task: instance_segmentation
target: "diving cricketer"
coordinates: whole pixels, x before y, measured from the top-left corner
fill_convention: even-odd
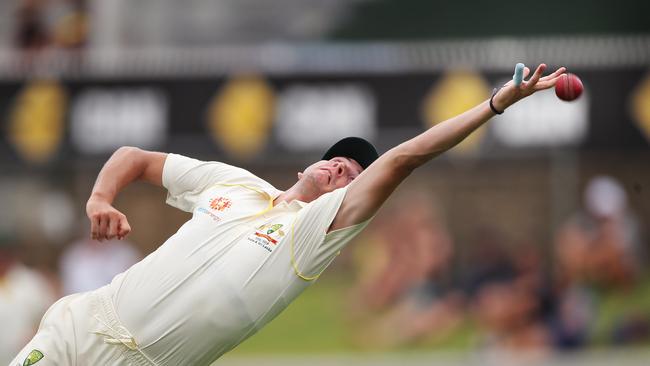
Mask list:
[[[413,170],[454,146],[496,114],[537,91],[553,87],[564,68],[542,78],[546,65],[541,64],[527,81],[509,82],[493,93],[490,99],[459,115],[441,123],[379,156],[371,143],[359,138],[346,138],[333,145],[322,158],[298,174],[296,183],[283,192],[246,170],[218,162],[205,162],[182,156],[127,147],[119,148],[102,168],[86,206],[93,240],[106,240],[125,237],[132,230],[125,215],[112,206],[112,201],[126,185],[139,180],[167,188],[167,204],[191,213],[193,217],[155,251],[99,289],[62,298],[47,311],[35,336],[16,357],[11,365],[130,365],[147,366],[208,365],[255,333],[282,311],[324,271],[344,246],[365,227],[386,199]],[[522,76],[527,77],[531,70],[525,69]]]

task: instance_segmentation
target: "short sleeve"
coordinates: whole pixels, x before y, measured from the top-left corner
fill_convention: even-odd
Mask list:
[[[207,162],[175,154],[168,154],[163,168],[162,181],[163,185],[168,191],[166,202],[172,206],[191,213],[202,192],[216,183],[234,182],[243,178],[249,178],[254,176],[245,169],[238,168],[224,163],[216,162]]]
[[[322,272],[332,261],[341,249],[360,232],[365,228],[371,219],[362,223],[327,233],[328,229],[333,221],[347,193],[347,186],[324,195],[310,203],[301,210],[294,225],[294,251],[295,261],[301,273],[307,276],[313,276]]]

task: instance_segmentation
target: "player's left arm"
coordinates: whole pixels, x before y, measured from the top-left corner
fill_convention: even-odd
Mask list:
[[[350,185],[339,210],[329,230],[335,230],[363,222],[371,218],[402,181],[420,166],[459,143],[472,132],[495,115],[489,106],[489,99],[457,116],[437,124],[421,134],[395,147],[384,154],[360,174]],[[529,80],[516,85],[511,80],[501,88],[493,98],[493,104],[496,109],[502,111],[518,101],[538,91],[553,87],[565,69],[561,68],[549,75],[541,77],[547,65],[541,64]],[[527,67],[524,71],[525,78],[530,71]]]

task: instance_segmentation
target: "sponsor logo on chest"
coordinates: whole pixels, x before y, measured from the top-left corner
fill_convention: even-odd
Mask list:
[[[253,243],[263,248],[269,252],[272,252],[277,245],[280,240],[285,236],[285,232],[282,229],[284,224],[266,224],[257,228],[255,232],[247,238],[248,241]]]
[[[220,197],[212,198],[209,201],[210,209],[218,211],[223,212],[232,207],[232,200],[226,197],[218,196]]]
[[[202,213],[208,215],[212,220],[219,223],[222,219],[219,214],[227,211],[233,206],[233,202],[230,198],[222,196],[217,196],[209,199],[208,204],[209,208],[203,207],[199,207],[197,210]]]

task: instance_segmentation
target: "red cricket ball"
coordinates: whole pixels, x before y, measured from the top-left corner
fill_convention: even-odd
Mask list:
[[[560,76],[555,86],[555,92],[557,97],[565,101],[572,101],[578,98],[582,93],[584,88],[581,81],[575,74],[567,73]]]

